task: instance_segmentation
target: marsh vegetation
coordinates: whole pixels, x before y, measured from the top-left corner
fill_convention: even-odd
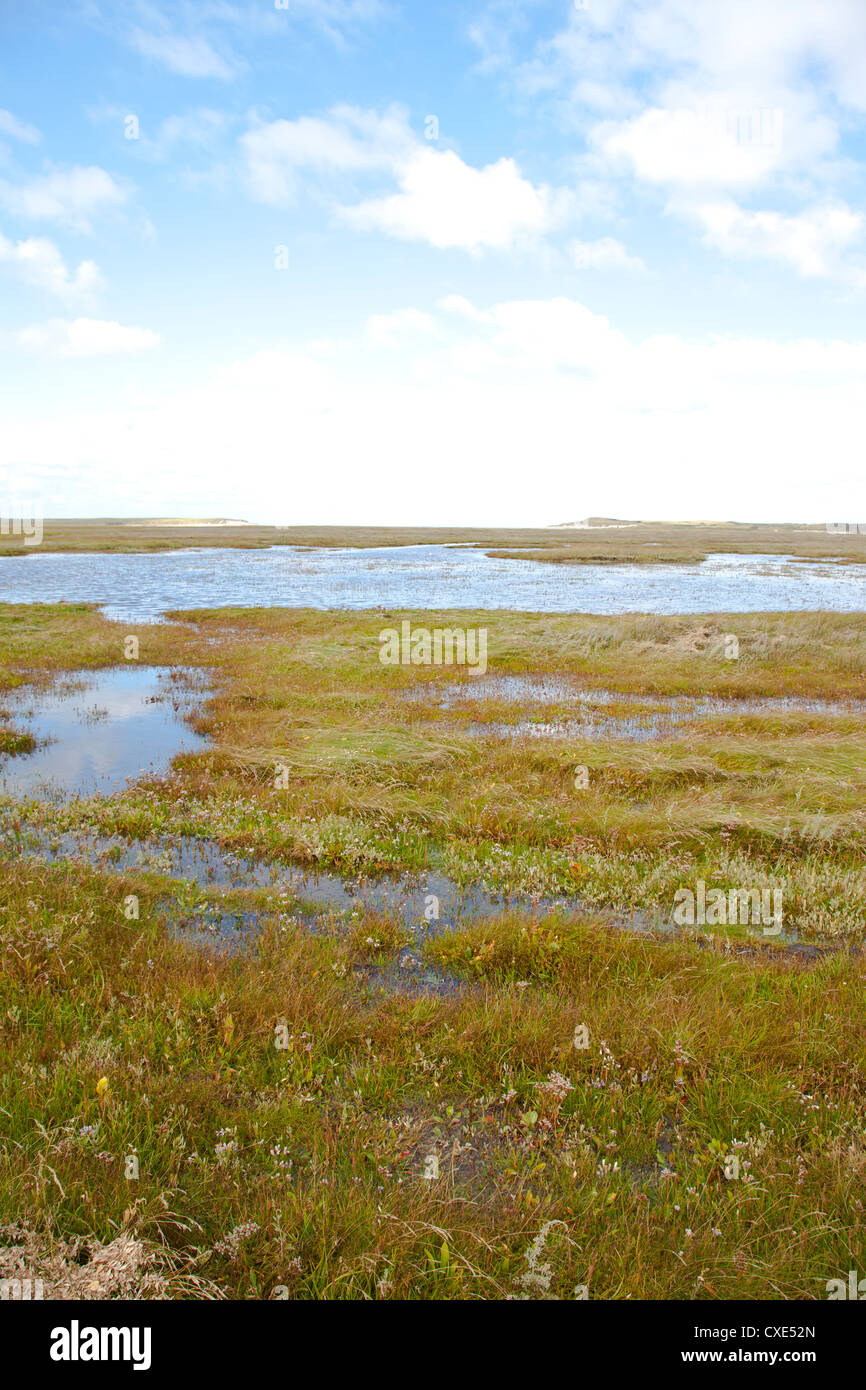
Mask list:
[[[864,934],[866,616],[818,613],[608,618],[462,611],[435,615],[442,626],[486,626],[491,687],[455,670],[380,664],[378,634],[405,614],[230,609],[187,612],[138,630],[141,664],[199,673],[186,716],[209,744],[176,759],[169,775],[139,779],[105,797],[2,801],[0,1064],[5,1135],[0,1174],[1,1274],[25,1270],[76,1296],[411,1298],[818,1298],[860,1258],[866,1144]],[[4,606],[0,622],[0,698],[121,663],[129,631],[82,605]],[[766,882],[783,888],[786,925],[812,953],[795,953],[748,927],[622,932],[614,920],[634,912],[668,915],[677,887],[700,880],[723,887]],[[569,717],[575,691],[604,692],[616,702],[702,701],[701,717],[656,738],[479,737],[470,724]],[[365,901],[359,886],[429,875],[499,903],[474,917],[443,897],[438,918],[424,918],[427,894]],[[184,840],[260,868],[227,881],[188,871],[164,849]],[[293,870],[352,886],[345,902],[318,903],[282,886]],[[113,839],[113,864],[75,851],[76,837]],[[152,860],[122,860],[130,845],[151,846]],[[229,950],[224,921],[250,926]],[[739,658],[726,660],[723,637],[738,634]],[[400,970],[408,949],[423,968]]]

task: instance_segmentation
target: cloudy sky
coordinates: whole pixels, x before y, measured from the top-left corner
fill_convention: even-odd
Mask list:
[[[661,518],[860,520],[866,513],[866,0],[171,0],[4,0],[0,15],[0,494],[38,498],[46,515],[226,515],[282,523],[545,524],[599,514]]]

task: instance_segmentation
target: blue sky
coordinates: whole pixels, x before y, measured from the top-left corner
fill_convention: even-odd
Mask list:
[[[861,0],[558,0],[491,0],[491,4],[339,0],[170,3],[32,0],[0,6],[0,493],[36,499],[46,515],[229,515],[280,523],[549,524],[597,513],[660,518],[862,519],[864,504],[866,4]]]

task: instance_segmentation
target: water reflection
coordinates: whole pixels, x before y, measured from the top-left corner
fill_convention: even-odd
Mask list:
[[[553,674],[530,675],[508,674],[469,678],[459,681],[419,683],[403,697],[413,703],[424,703],[448,710],[464,708],[478,714],[477,706],[489,703],[529,707],[530,715],[514,721],[474,718],[466,730],[476,737],[517,738],[570,738],[588,741],[616,740],[641,742],[673,737],[683,729],[710,719],[730,719],[747,715],[778,716],[806,713],[826,717],[853,716],[862,718],[866,712],[866,702],[859,700],[824,700],[795,696],[734,699],[714,696],[654,696],[580,687],[573,679]],[[555,707],[570,713],[542,720],[533,711]]]
[[[209,743],[193,731],[185,721],[198,694],[193,683],[202,679],[200,673],[138,665],[72,673],[44,692],[27,686],[2,696],[2,705],[17,726],[32,736],[37,746],[33,752],[0,759],[0,792],[19,797],[43,797],[106,795],[122,789],[128,780],[146,774],[164,775],[177,753],[199,751]]]

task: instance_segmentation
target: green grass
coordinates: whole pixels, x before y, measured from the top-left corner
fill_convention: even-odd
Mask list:
[[[272,1297],[280,1287],[300,1298],[572,1296],[584,1284],[593,1298],[822,1297],[826,1280],[855,1265],[862,1254],[864,997],[860,965],[841,957],[810,970],[748,964],[691,946],[639,941],[570,922],[537,925],[508,920],[438,941],[436,955],[469,972],[475,988],[461,999],[363,998],[346,967],[353,941],[313,937],[274,917],[255,957],[221,961],[169,939],[146,898],[139,923],[122,919],[120,883],[108,894],[99,878],[84,871],[19,866],[1,882],[0,919],[4,952],[1,1102],[8,1139],[0,1173],[3,1219],[37,1235],[45,1252],[63,1243],[109,1247],[124,1235],[140,1243],[142,1273],[155,1264],[168,1296]],[[528,1280],[530,1247],[549,1222],[542,1279]],[[422,1177],[430,1153],[439,1159],[439,1181]],[[587,1047],[573,1046],[580,1025],[588,1029]],[[724,1176],[732,1156],[741,1162],[737,1178]],[[139,1177],[124,1175],[134,1155]]]
[[[62,809],[30,808],[30,820],[139,836],[191,833],[266,857],[351,872],[437,866],[463,881],[580,894],[586,911],[534,919],[516,911],[430,939],[425,958],[462,988],[428,996],[382,987],[374,968],[395,960],[406,937],[399,920],[369,914],[304,926],[296,904],[263,892],[195,890],[146,872],[123,876],[8,857],[0,877],[0,1104],[6,1136],[0,1166],[0,1277],[24,1266],[72,1295],[261,1298],[570,1298],[585,1285],[591,1298],[826,1298],[826,1282],[862,1265],[866,1019],[863,956],[833,949],[811,964],[759,941],[746,955],[719,933],[671,940],[613,931],[606,917],[633,906],[668,907],[677,884],[784,882],[786,917],[805,936],[826,944],[860,943],[866,918],[863,873],[866,755],[860,718],[803,714],[716,721],[659,744],[476,740],[467,731],[469,718],[522,713],[488,701],[470,710],[403,698],[431,669],[380,666],[378,632],[404,615],[222,610],[140,630],[140,661],[207,669],[212,692],[197,720],[214,747],[178,763],[178,778]],[[600,618],[489,613],[418,616],[419,623],[488,627],[490,672],[557,672],[640,699],[662,693],[865,698],[866,616],[823,614]],[[0,689],[121,660],[125,629],[80,606],[25,606],[0,609]],[[213,906],[260,912],[264,927],[256,950],[229,958],[191,944],[177,920],[194,922]],[[740,659],[725,660],[719,635],[737,633]],[[7,803],[2,820],[13,837],[20,810]],[[574,766],[589,767],[589,788],[575,790]],[[140,897],[139,919],[123,916],[128,894]],[[287,788],[273,785],[277,762],[290,769]],[[423,1178],[432,1154],[441,1176]]]

